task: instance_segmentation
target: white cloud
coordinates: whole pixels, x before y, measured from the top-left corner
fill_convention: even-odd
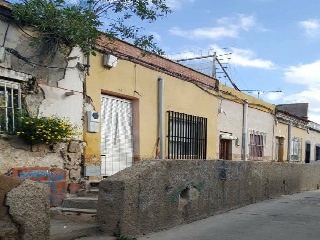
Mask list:
[[[156,32],[152,32],[149,34],[153,35],[154,39],[158,42],[161,42],[162,38],[161,40],[161,35]]]
[[[191,38],[197,37],[195,38],[202,38],[219,39],[225,37],[229,37],[233,38],[238,36],[238,32],[232,29],[227,29],[222,27],[206,28],[200,28],[192,30],[186,31],[183,30],[177,27],[170,29],[169,32],[174,35],[179,36]]]
[[[245,49],[231,48],[233,53],[232,55],[231,62],[235,65],[245,67],[249,67],[265,69],[273,69],[275,68],[275,64],[271,61],[258,58],[256,58],[255,54],[250,50]]]
[[[316,87],[312,86],[308,86],[306,89],[298,93],[286,96],[283,99],[284,103],[309,103],[309,112],[308,117],[309,115],[309,120],[319,123],[320,123],[320,107],[319,109],[320,103],[320,98],[319,100],[320,93],[320,89]]]
[[[319,36],[320,32],[320,23],[318,19],[308,19],[310,20],[300,21],[298,25],[304,29],[307,36],[311,38],[315,38],[315,37]]]
[[[218,45],[214,44],[209,47],[210,50],[206,52],[198,51],[185,51],[181,53],[177,54],[173,54],[166,57],[173,60],[180,59],[184,59],[198,57],[208,55],[212,55],[215,51],[219,60],[220,58],[222,62],[228,62],[234,66],[243,67],[247,67],[265,69],[274,69],[276,68],[275,64],[271,61],[262,59],[256,57],[256,54],[252,51],[247,49],[231,48],[227,50],[218,46]]]
[[[167,0],[166,3],[169,8],[173,10],[176,10],[181,8],[183,4],[183,3],[187,2],[188,3],[192,3],[196,1],[197,0]]]
[[[267,101],[274,102],[276,102],[283,98],[284,94],[283,92],[268,92],[264,94],[265,97]]]
[[[231,47],[233,48],[230,48],[231,56],[228,57],[232,58],[230,60],[230,64],[241,67],[248,67],[264,69],[274,69],[275,65],[272,61],[259,58],[257,58],[255,53],[251,50],[247,49],[243,49],[235,48]],[[211,45],[212,46],[210,47],[216,51],[218,55],[223,55],[223,56],[229,52],[225,50],[216,45]]]
[[[251,15],[246,15],[240,14],[236,17],[224,17],[217,20],[216,26],[210,27],[206,27],[189,30],[183,30],[179,27],[175,27],[169,30],[171,34],[184,37],[191,38],[191,39],[198,38],[202,38],[213,39],[215,40],[227,37],[232,38],[238,38],[241,31],[249,31],[254,28],[260,31],[265,30],[256,23],[255,17]]]
[[[309,103],[309,120],[320,123],[320,97],[319,99],[320,93],[320,75],[319,71],[320,67],[320,59],[311,63],[295,66],[291,66],[288,68],[284,69],[284,78],[287,83],[302,85],[297,88],[298,92],[293,94],[287,95],[282,98],[282,103]]]
[[[320,85],[320,70],[319,72],[320,66],[320,60],[319,60],[312,63],[298,66],[292,66],[286,69],[284,73],[285,79],[287,82],[299,84],[304,85],[312,85],[316,84]]]

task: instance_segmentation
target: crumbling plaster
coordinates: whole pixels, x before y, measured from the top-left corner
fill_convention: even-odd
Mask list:
[[[21,28],[11,22],[6,36],[4,32],[0,32],[0,39],[3,39],[4,45],[6,49],[5,61],[0,64],[0,78],[5,77],[17,81],[30,81],[25,93],[25,100],[26,108],[31,114],[41,116],[50,116],[54,115],[69,118],[71,122],[79,128],[82,133],[83,122],[82,118],[83,106],[83,83],[85,75],[84,71],[78,66],[83,64],[84,56],[80,48],[77,47],[72,49],[69,54],[65,55],[58,51],[51,59],[49,55],[41,54],[41,44],[36,47],[32,46],[34,39],[31,35],[36,37],[36,33],[29,28]],[[7,29],[8,23],[0,19],[0,29]]]

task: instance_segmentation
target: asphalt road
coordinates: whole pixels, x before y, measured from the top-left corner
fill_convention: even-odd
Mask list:
[[[202,220],[186,225],[181,226],[168,230],[149,235],[139,238],[139,240],[232,240],[320,240],[320,191],[311,191],[298,194],[290,195],[286,195],[279,198],[254,204]]]

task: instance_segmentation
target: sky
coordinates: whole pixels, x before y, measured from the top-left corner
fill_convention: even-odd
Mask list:
[[[258,97],[263,100],[275,104],[306,102],[309,103],[309,120],[320,123],[320,0],[230,0],[226,1],[208,0],[166,0],[173,11],[170,15],[151,24],[141,25],[145,28],[144,32],[153,34],[157,43],[166,53],[166,57],[173,60],[193,57],[210,55],[216,52],[220,60],[224,65],[228,74],[234,83],[242,90],[260,90],[248,94]],[[208,73],[212,72],[212,66],[211,57],[197,62],[196,60],[183,62],[191,67],[207,69]],[[231,86],[224,74],[220,74],[218,68],[217,75],[222,83]]]

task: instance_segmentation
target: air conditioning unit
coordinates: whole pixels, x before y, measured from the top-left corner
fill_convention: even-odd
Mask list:
[[[109,68],[116,67],[117,65],[117,57],[108,53],[106,53],[105,55],[104,53],[103,65]]]

